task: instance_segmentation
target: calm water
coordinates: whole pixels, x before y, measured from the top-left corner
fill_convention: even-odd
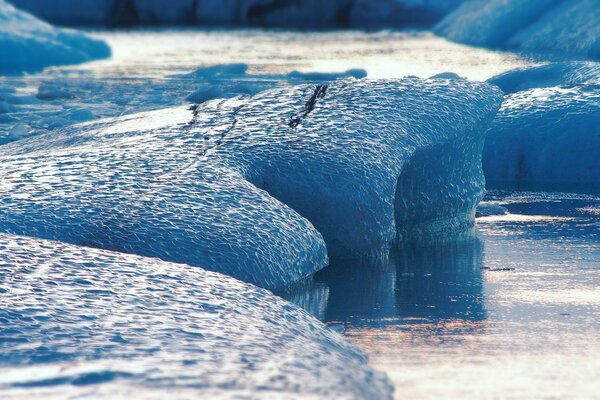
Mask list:
[[[509,214],[478,218],[478,236],[465,242],[435,247],[405,249],[382,269],[363,268],[359,265],[342,265],[318,275],[308,295],[296,292],[291,298],[307,307],[320,318],[349,337],[370,356],[370,362],[375,368],[386,371],[395,384],[397,398],[476,398],[544,399],[563,398],[591,399],[600,397],[598,378],[600,374],[600,197],[582,195],[491,191],[485,202],[505,206]]]
[[[600,198],[592,196],[522,192],[491,192],[485,201],[505,206],[509,214],[479,218],[477,237],[469,241],[436,247],[405,249],[394,256],[388,265],[376,269],[358,265],[337,265],[319,274],[311,285],[286,296],[346,335],[370,356],[371,365],[387,373],[395,384],[397,398],[527,398],[600,398],[597,382],[600,375]],[[102,117],[184,103],[185,96],[195,90],[193,83],[173,79],[171,75],[218,63],[248,62],[252,74],[280,74],[295,69],[306,71],[341,71],[351,68],[365,68],[371,78],[415,76],[426,77],[449,70],[480,81],[506,70],[532,63],[512,54],[478,49],[449,43],[428,33],[363,33],[357,32],[301,33],[249,31],[140,31],[132,32],[95,32],[113,47],[114,58],[75,67],[49,69],[42,74],[20,78],[1,78],[0,83],[17,87],[16,96],[21,100],[18,111],[0,119],[0,130],[17,122],[47,128],[48,116],[61,118],[67,108],[83,107]],[[71,94],[60,101],[40,101],[33,98],[42,82],[57,82]]]

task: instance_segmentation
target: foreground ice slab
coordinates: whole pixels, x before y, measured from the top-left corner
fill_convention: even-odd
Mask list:
[[[12,5],[7,4],[4,0],[0,0],[0,74],[13,74],[25,72],[37,72],[50,65],[75,64],[99,58],[107,57],[111,54],[109,47],[103,42],[91,39],[74,31],[55,28],[24,12],[16,10]]]
[[[544,185],[551,188],[559,188],[574,185],[575,190],[585,186],[600,186],[600,88],[596,85],[584,85],[582,86],[533,89],[507,95],[501,109],[488,132],[483,155],[483,162],[486,179],[492,183],[501,182]]]
[[[216,273],[208,272],[200,268],[168,263],[153,259],[9,235],[0,235],[0,397],[30,399],[94,397],[111,399],[128,398],[310,398],[389,399],[392,390],[385,377],[367,367],[365,358],[340,336],[297,307],[263,290]]]
[[[326,85],[302,85],[263,92],[254,97],[214,100],[189,108],[174,108],[73,126],[61,132],[44,135],[1,146],[0,230],[155,257],[216,270],[265,287],[277,287],[307,277],[327,264],[326,248],[332,258],[385,257],[394,242],[418,241],[461,234],[472,226],[475,207],[484,192],[480,158],[486,129],[503,99],[501,91],[492,85],[460,80],[430,80],[406,79],[385,81],[339,81]]]
[[[578,62],[562,62],[546,64],[543,65],[512,70],[489,79],[488,82],[498,86],[506,93],[513,93],[529,89],[546,87],[600,84],[600,63],[592,62]]]
[[[448,15],[435,29],[436,33],[458,42],[496,48],[515,48],[531,52],[550,52],[562,54],[583,56],[596,58],[600,56],[600,2],[593,0],[573,0],[569,1],[555,0],[469,0]]]

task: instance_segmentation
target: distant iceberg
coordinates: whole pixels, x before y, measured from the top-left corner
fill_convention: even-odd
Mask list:
[[[130,25],[134,24],[151,25],[167,24],[223,25],[241,25],[291,27],[299,28],[352,27],[370,28],[403,27],[409,25],[431,26],[463,1],[461,0],[289,0],[280,1],[266,0],[43,0],[9,0],[15,5],[53,23],[69,25]]]
[[[457,42],[495,48],[515,49],[535,53],[552,53],[570,56],[582,56],[592,58],[600,58],[600,3],[596,0],[574,0],[570,1],[552,0],[469,0],[449,14],[435,28],[435,33]]]
[[[454,237],[473,227],[475,207],[485,191],[480,157],[486,130],[501,104],[502,92],[492,85],[462,80],[432,80],[404,79],[384,81],[352,80],[269,90],[250,98],[217,99],[190,107],[181,107],[85,123],[51,133],[0,146],[0,172],[4,178],[0,191],[0,231],[161,258],[214,270],[263,287],[277,288],[307,277],[327,265],[329,258],[384,258],[395,243]]]
[[[264,290],[223,275],[187,265],[166,263],[160,260],[36,239],[0,234],[0,335],[2,339],[0,350],[0,397],[15,399],[109,398],[114,399],[149,398],[189,399],[194,398],[255,398],[257,394],[268,399],[310,398],[347,399],[391,399],[393,388],[384,374],[372,370],[366,363],[366,358],[345,339],[296,306]]]
[[[0,0],[0,74],[17,74],[25,72],[37,72],[48,66],[68,64],[74,64],[110,56],[110,49],[104,42],[89,38],[75,31],[55,28],[22,11],[17,10],[11,5],[2,0]]]

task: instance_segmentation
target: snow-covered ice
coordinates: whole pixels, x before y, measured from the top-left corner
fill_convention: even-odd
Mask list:
[[[330,257],[384,257],[394,242],[426,240],[436,236],[451,237],[472,227],[475,206],[484,192],[480,158],[485,131],[500,105],[502,93],[492,85],[461,80],[403,80],[353,80],[270,90],[249,98],[213,100],[191,108],[181,107],[82,124],[0,147],[0,172],[3,176],[0,230],[162,258],[215,270],[264,287],[278,287],[309,276],[327,264],[326,244]]]
[[[266,291],[223,275],[180,264],[173,264],[154,259],[36,239],[0,234],[0,379],[0,397],[19,399],[58,399],[87,397],[113,399],[138,398],[249,398],[298,399],[302,398],[389,399],[393,390],[384,375],[368,368],[364,357],[349,342],[297,307]]]
[[[580,85],[582,86],[541,88],[527,90],[507,95],[500,110],[488,132],[483,155],[483,163],[486,179],[490,182],[504,182],[524,184],[541,184],[556,188],[560,185],[595,186],[600,185],[600,88],[596,85]]]
[[[562,55],[572,55],[596,58],[600,57],[600,3],[596,0],[572,0],[568,1],[554,0],[469,0],[448,15],[435,28],[436,33],[458,42],[496,48],[506,48],[538,53],[554,53]]]
[[[590,62],[568,61],[570,62],[562,62],[550,63],[537,66],[526,67],[508,71],[488,79],[488,82],[498,86],[506,93],[512,93],[529,89],[546,87],[600,84],[600,63]]]
[[[37,72],[48,66],[68,64],[75,64],[95,59],[107,57],[111,54],[109,47],[101,41],[89,38],[82,34],[75,31],[56,28],[49,25],[24,12],[18,10],[3,0],[0,0],[0,74],[14,74],[26,72]]]

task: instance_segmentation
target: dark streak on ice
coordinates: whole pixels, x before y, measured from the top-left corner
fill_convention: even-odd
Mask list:
[[[327,91],[328,85],[324,84],[322,85],[317,85],[313,93],[309,99],[305,104],[304,111],[300,116],[296,116],[290,119],[289,126],[292,128],[296,128],[302,121],[309,114],[313,111],[315,106],[316,106],[317,100],[325,97]]]

